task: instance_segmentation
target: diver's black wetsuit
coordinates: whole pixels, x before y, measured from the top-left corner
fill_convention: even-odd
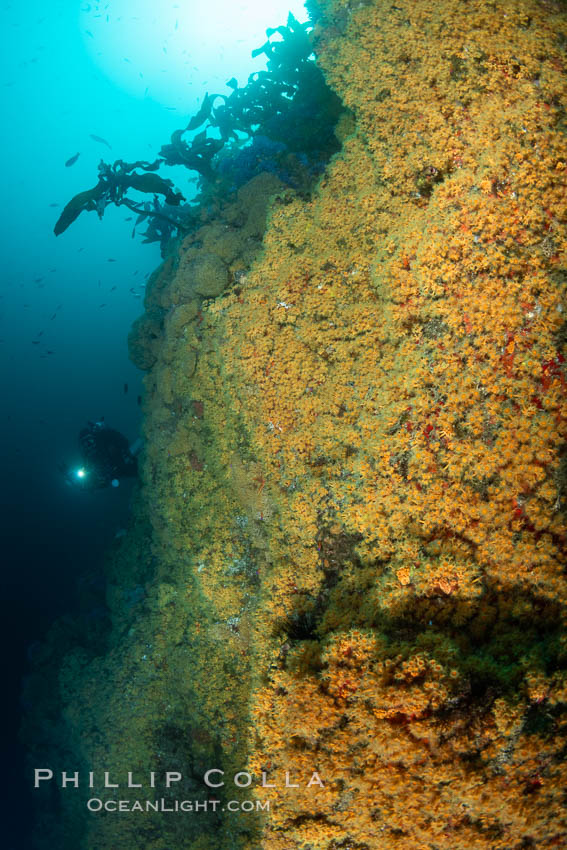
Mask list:
[[[103,422],[89,422],[88,426],[80,431],[79,438],[80,448],[88,474],[83,486],[89,489],[97,489],[110,486],[113,481],[118,481],[122,478],[135,476],[137,472],[137,459],[130,451],[128,440],[119,432],[106,426]]]

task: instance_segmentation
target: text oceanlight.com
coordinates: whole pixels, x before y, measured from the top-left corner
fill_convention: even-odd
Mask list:
[[[180,771],[152,771],[142,775],[129,770],[116,775],[110,771],[63,771],[57,774],[47,767],[34,770],[34,788],[39,789],[55,785],[64,792],[82,789],[97,792],[120,789],[138,790],[163,788],[169,790],[180,791],[194,789],[194,776],[188,784]],[[87,809],[92,813],[103,812],[179,812],[188,813],[211,812],[258,812],[270,810],[270,801],[265,799],[224,800],[212,799],[173,799],[166,797],[147,799],[106,799],[104,795],[90,797],[86,802]],[[247,771],[240,771],[227,778],[221,769],[211,768],[203,774],[203,784],[208,796],[212,789],[246,789],[254,786],[258,789],[322,789],[326,786],[316,770],[301,777],[293,777],[288,770],[272,776],[263,771],[259,777]]]
[[[221,811],[236,812],[257,812],[270,810],[270,801],[253,800],[245,800],[241,801],[233,800],[223,803],[218,800],[211,799],[207,800],[167,800],[163,798],[156,800],[133,801],[127,800],[102,800],[98,798],[92,798],[87,801],[87,807],[89,811],[94,813],[101,812],[160,812],[179,812],[196,814]]]

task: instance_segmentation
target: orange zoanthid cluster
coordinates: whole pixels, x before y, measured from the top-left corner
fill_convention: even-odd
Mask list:
[[[566,846],[564,745],[566,692],[566,431],[565,307],[567,228],[567,18],[564,5],[554,0],[399,0],[373,3],[324,2],[314,41],[320,65],[353,117],[352,130],[311,199],[273,206],[262,254],[238,292],[214,303],[206,312],[206,328],[217,338],[225,398],[241,419],[269,515],[262,516],[263,548],[257,559],[259,584],[251,616],[253,683],[249,765],[256,771],[320,772],[326,786],[259,790],[274,803],[265,819],[262,848],[328,850],[339,847],[435,850],[496,850]]]
[[[310,195],[293,191],[270,173],[260,174],[228,198],[202,206],[202,227],[175,244],[146,287],[145,314],[136,321],[129,340],[132,360],[146,372],[139,519],[116,556],[107,597],[113,628],[104,647],[65,651],[59,681],[63,710],[47,712],[68,771],[68,739],[82,763],[117,770],[180,770],[188,781],[182,792],[202,803],[212,796],[201,780],[207,768],[224,769],[228,785],[213,796],[261,804],[261,811],[90,816],[85,829],[75,796],[58,844],[44,836],[39,846],[137,849],[142,829],[145,850],[541,850],[567,847],[565,735],[567,731],[567,393],[565,299],[567,278],[567,9],[564,0],[319,0],[313,45],[317,60],[346,109],[335,131],[343,145]],[[251,788],[234,786],[229,777],[246,769],[256,777]]]
[[[259,813],[153,823],[147,850],[169,847],[257,850],[542,850],[567,846],[565,736],[567,730],[566,431],[565,309],[567,225],[567,11],[560,0],[322,0],[312,42],[325,76],[347,109],[336,130],[344,144],[309,197],[293,192],[270,174],[260,175],[214,209],[203,210],[203,227],[185,238],[148,283],[144,314],[129,340],[134,360],[146,371],[144,497],[152,527],[151,572],[138,622],[124,629],[110,663],[115,692],[102,709],[116,719],[103,736],[83,735],[85,760],[100,752],[111,766],[153,754],[159,768],[179,765],[196,780],[207,766],[255,774],[253,789],[227,789],[225,794],[269,804]],[[112,821],[91,821],[88,847],[107,847]],[[123,847],[137,846],[139,819],[121,820]]]

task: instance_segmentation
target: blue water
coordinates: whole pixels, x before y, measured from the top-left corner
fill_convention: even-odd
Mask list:
[[[80,493],[67,487],[57,465],[77,458],[77,434],[87,420],[102,417],[133,440],[138,434],[142,414],[136,398],[142,391],[142,376],[128,360],[126,340],[130,324],[142,312],[143,282],[160,261],[159,243],[143,245],[140,236],[131,239],[131,212],[109,206],[101,222],[93,212],[84,214],[56,239],[52,229],[63,207],[73,195],[96,184],[98,161],[154,159],[161,145],[196,112],[212,77],[241,78],[263,66],[242,44],[242,67],[223,67],[223,43],[202,48],[198,66],[188,62],[186,93],[178,69],[168,65],[167,47],[162,48],[163,73],[173,80],[170,101],[150,85],[139,91],[130,90],[98,64],[79,15],[82,8],[111,18],[114,4],[57,0],[50,2],[1,3],[0,95],[2,104],[1,217],[2,272],[0,286],[0,447],[1,467],[3,678],[3,742],[1,847],[24,849],[29,846],[29,783],[22,770],[21,752],[17,743],[20,683],[28,657],[54,617],[73,611],[80,581],[97,573],[105,549],[127,522],[132,482],[124,482],[119,488],[91,493]],[[188,199],[194,190],[189,171],[170,175]],[[260,29],[285,21],[285,15],[266,9]],[[112,149],[90,137],[94,134],[107,140]],[[66,168],[65,163],[79,152],[78,160]],[[203,64],[202,55],[210,56],[210,68]],[[160,10],[181,4],[159,3]],[[139,65],[138,78],[149,70]],[[191,32],[186,32],[187,44],[191,50]],[[119,56],[117,61],[141,63]]]

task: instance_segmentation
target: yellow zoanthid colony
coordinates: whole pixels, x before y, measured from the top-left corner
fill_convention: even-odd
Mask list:
[[[551,2],[413,2],[328,5],[316,47],[328,80],[354,115],[355,127],[311,200],[273,208],[263,252],[240,295],[215,302],[205,318],[210,329],[223,328],[222,371],[230,408],[240,412],[262,470],[260,489],[272,512],[262,521],[270,555],[260,569],[259,603],[255,617],[250,763],[256,772],[322,773],[326,787],[259,791],[274,801],[261,846],[275,850],[292,847],[467,848],[555,847],[566,843],[564,742],[567,693],[565,631],[565,316],[567,191],[565,7]]]
[[[104,733],[85,732],[81,744],[85,758],[179,770],[198,779],[210,766],[226,771],[225,798],[270,803],[258,814],[224,812],[181,820],[146,817],[144,846],[153,850],[540,850],[567,846],[565,733],[567,696],[566,439],[565,310],[567,206],[567,8],[560,0],[372,0],[357,2],[323,2],[313,39],[318,62],[346,108],[336,132],[344,144],[308,199],[266,174],[253,179],[177,247],[147,286],[146,312],[131,334],[132,357],[146,373],[143,493],[152,528],[152,573],[143,610],[98,668],[83,672],[82,708],[88,703],[91,684],[106,675]],[[141,819],[90,819],[84,847],[135,847]],[[233,773],[248,770],[255,778],[251,788],[228,787]]]

